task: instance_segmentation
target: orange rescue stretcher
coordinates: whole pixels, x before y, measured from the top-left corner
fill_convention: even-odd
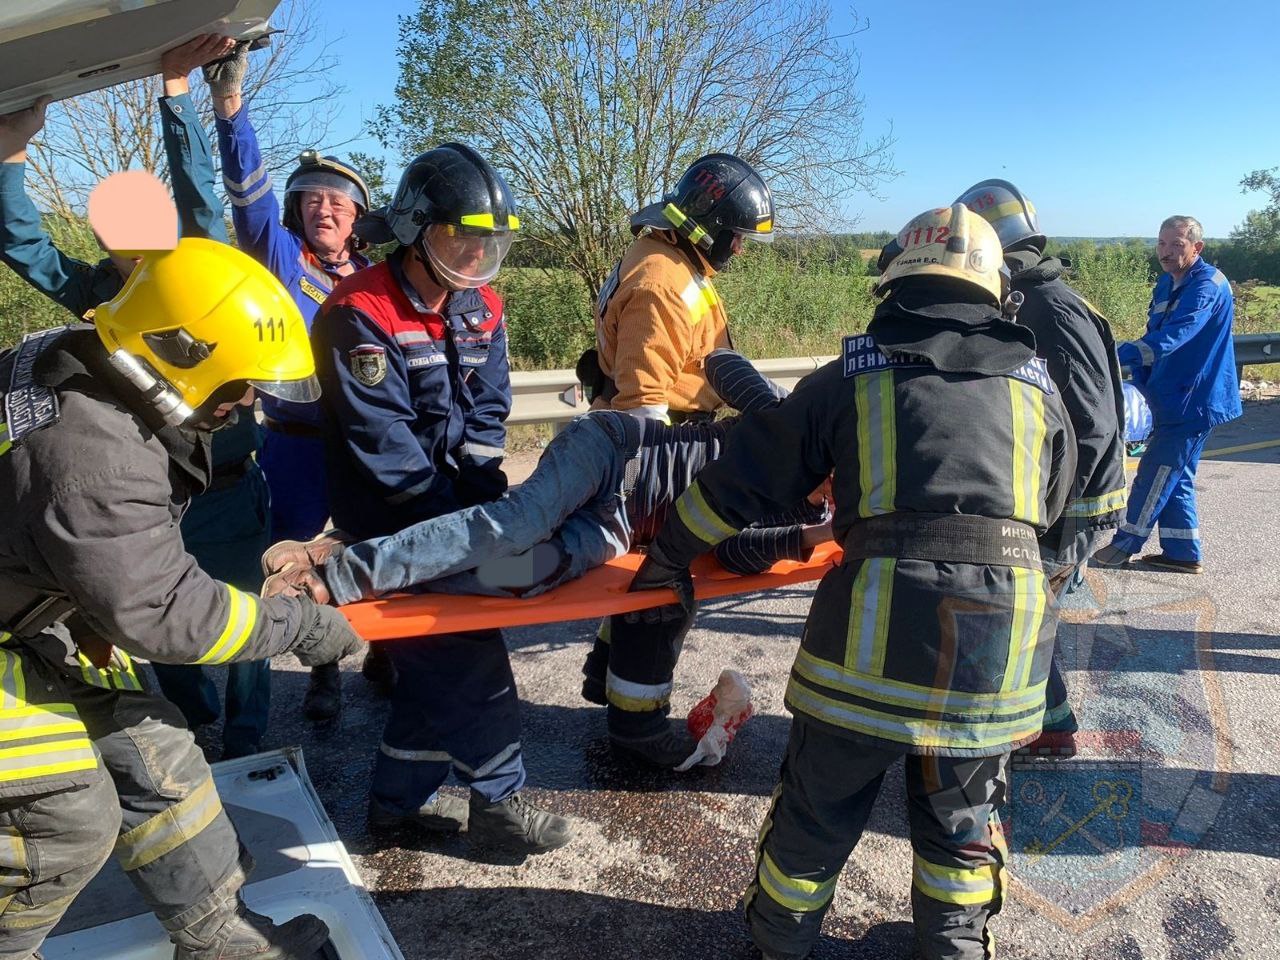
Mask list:
[[[631,581],[643,558],[641,554],[629,553],[543,594],[529,598],[434,594],[399,595],[354,603],[339,608],[359,635],[368,642],[456,632],[598,618],[605,615],[625,613],[676,602],[675,592],[669,589],[627,593]],[[817,546],[808,562],[782,561],[760,574],[741,576],[725,571],[709,553],[695,560],[691,568],[696,598],[704,600],[770,589],[819,579],[842,560],[842,550],[833,541]]]

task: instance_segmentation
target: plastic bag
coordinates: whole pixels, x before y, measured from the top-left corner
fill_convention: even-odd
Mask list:
[[[707,696],[694,706],[687,719],[687,728],[697,743],[696,750],[675,770],[684,772],[696,765],[715,766],[722,760],[737,732],[753,713],[750,685],[738,671],[727,669],[722,672],[716,685]]]

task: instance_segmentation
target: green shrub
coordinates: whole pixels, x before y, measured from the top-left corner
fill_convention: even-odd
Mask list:
[[[1134,245],[1115,245],[1097,246],[1086,241],[1073,244],[1064,251],[1071,264],[1068,282],[1110,320],[1117,341],[1131,339],[1141,335],[1145,328],[1153,280],[1149,263],[1150,250]]]
[[[513,369],[531,370],[573,367],[582,351],[594,342],[594,319],[587,288],[577,275],[567,270],[552,270],[532,267],[511,269],[500,272],[494,286],[503,297],[508,329],[509,350]]]

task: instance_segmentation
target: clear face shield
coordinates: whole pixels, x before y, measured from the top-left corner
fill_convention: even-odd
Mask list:
[[[249,380],[249,385],[253,387],[255,391],[286,401],[305,403],[317,400],[321,394],[321,389],[317,378],[313,375],[299,380],[279,381]]]
[[[425,229],[419,242],[437,276],[449,288],[458,290],[479,287],[491,281],[498,271],[512,243],[513,231],[498,231],[447,224],[431,224]]]

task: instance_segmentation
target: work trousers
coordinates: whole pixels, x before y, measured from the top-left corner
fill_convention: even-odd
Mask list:
[[[903,753],[831,733],[799,716],[793,722],[778,786],[762,828],[755,877],[744,898],[751,937],[759,948],[779,957],[802,958],[812,949],[833,896],[840,873],[866,825],[886,771]],[[987,960],[995,955],[987,921],[1001,910],[1007,886],[1008,851],[998,811],[1006,800],[1007,755],[984,758],[904,756],[909,825],[913,856],[912,906],[917,945],[923,960]]]
[[[517,692],[504,639],[497,629],[464,634],[431,636],[384,642],[398,673],[390,713],[376,758],[371,793],[381,807],[409,816],[431,800],[453,770],[458,780],[492,803],[502,801],[521,788],[525,780]]]
[[[1139,553],[1154,528],[1158,526],[1161,549],[1169,558],[1198,562],[1202,556],[1194,483],[1200,457],[1210,432],[1207,428],[1175,425],[1157,425],[1141,458],[1129,497],[1125,521],[1112,541],[1112,546],[1130,555]]]
[[[1069,592],[1077,574],[1088,561],[1096,545],[1100,531],[1086,528],[1070,532],[1063,531],[1058,548],[1050,548],[1041,543],[1041,553],[1050,591],[1055,599],[1060,601],[1063,595]],[[1068,692],[1061,665],[1060,645],[1055,643],[1046,688],[1046,708],[1043,724],[1044,731],[1057,733],[1078,731],[1078,722],[1068,701]]]
[[[223,489],[212,490],[194,498],[181,522],[184,543],[205,573],[249,593],[257,594],[263,582],[261,556],[270,545],[269,491],[261,469],[253,464],[239,481]],[[270,661],[238,661],[227,665],[226,706],[223,740],[224,760],[258,752],[268,724],[270,701]],[[216,687],[203,666],[152,664],[162,693],[179,707],[190,728],[217,721],[221,710]]]
[[[59,686],[59,696],[74,704],[101,761],[103,774],[85,787],[0,799],[0,960],[25,960],[32,955],[114,848],[121,866],[165,929],[172,933],[191,927],[222,909],[242,886],[250,863],[220,802],[209,768],[174,704],[143,691],[105,690],[76,681],[25,655],[24,668],[29,683],[38,680]]]
[[[586,672],[604,669],[608,729],[611,735],[624,739],[642,739],[660,734],[665,730],[675,670],[686,636],[694,620],[694,612],[686,612],[675,604],[634,613],[614,615],[603,621],[587,663]]]
[[[323,438],[290,434],[269,428],[263,432],[263,444],[258,458],[270,490],[271,537],[275,540],[310,540],[322,531],[330,515],[326,479],[325,447]]]

